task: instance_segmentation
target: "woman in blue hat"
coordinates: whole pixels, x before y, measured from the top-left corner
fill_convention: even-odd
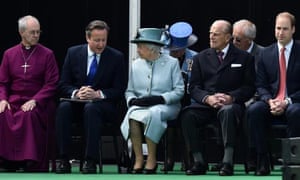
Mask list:
[[[184,94],[184,85],[178,61],[170,56],[161,52],[161,47],[167,45],[164,30],[155,28],[142,28],[144,29],[139,29],[136,38],[130,42],[137,44],[137,51],[140,57],[132,62],[128,85],[127,89],[125,93],[127,104],[129,108],[121,125],[121,132],[125,139],[131,138],[135,159],[132,174],[155,174],[157,168],[156,151],[157,145],[167,127],[167,121],[176,119],[181,107],[180,101]],[[147,144],[148,154],[145,166],[144,163],[144,157],[142,151],[142,144],[144,138]]]
[[[170,38],[170,42],[168,46],[166,46],[165,50],[168,51],[171,56],[178,59],[184,81],[185,87],[185,92],[184,96],[181,101],[182,107],[184,107],[190,104],[191,100],[188,90],[189,81],[193,62],[192,57],[198,53],[188,48],[193,45],[197,42],[198,38],[193,32],[192,26],[189,23],[181,21],[182,22],[177,22],[170,26],[169,31]],[[182,161],[181,169],[183,172],[186,168],[186,166],[189,166],[190,162],[188,153],[186,149],[182,144],[184,144],[182,135],[180,122],[178,120],[168,123],[167,135],[168,139],[168,150],[167,148],[168,154],[168,163],[164,165],[161,169],[161,171],[173,171],[176,154],[180,157]]]

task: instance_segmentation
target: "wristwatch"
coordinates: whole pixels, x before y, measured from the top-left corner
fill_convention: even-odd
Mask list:
[[[292,104],[292,102],[291,98],[286,98],[285,101],[286,105]]]

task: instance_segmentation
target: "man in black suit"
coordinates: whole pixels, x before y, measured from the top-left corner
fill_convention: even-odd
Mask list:
[[[254,41],[256,37],[256,25],[252,22],[249,20],[245,19],[241,19],[233,23],[233,30],[232,37],[233,43],[236,47],[249,53],[254,56],[255,64],[255,69],[257,69],[257,62],[261,53],[264,48],[264,47],[258,44]],[[254,145],[253,139],[251,138],[250,137],[250,131],[248,126],[247,128],[247,124],[245,121],[243,122],[244,134],[247,138],[246,137],[248,147],[246,148],[247,150],[245,171],[248,173],[250,171],[255,171],[256,169],[256,156],[257,158],[256,151]],[[255,96],[248,101],[246,103],[246,108],[256,100],[257,96],[256,94]]]
[[[255,60],[255,66],[257,69],[257,61],[261,52],[264,48],[264,47],[258,44],[254,41],[256,37],[256,27],[254,23],[249,20],[245,19],[243,19],[236,21],[233,25],[233,32],[232,37],[233,43],[236,47],[249,53],[254,56]]]
[[[300,80],[299,76],[300,72],[300,43],[293,40],[293,35],[295,32],[295,17],[291,14],[287,12],[277,14],[275,28],[275,35],[277,42],[267,47],[262,51],[261,56],[258,62],[258,66],[256,80],[257,91],[259,96],[259,100],[250,106],[247,111],[247,119],[255,144],[258,157],[258,164],[255,175],[261,176],[270,174],[270,166],[268,154],[267,131],[267,127],[270,127],[272,120],[279,119],[287,122],[287,133],[288,137],[300,137],[300,131]],[[283,63],[281,68],[281,63]]]
[[[71,98],[67,101],[61,101],[58,107],[56,117],[56,122],[57,142],[60,162],[57,167],[56,173],[71,173],[71,168],[69,158],[71,135],[71,129],[72,121],[78,117],[78,112],[83,115],[83,125],[85,136],[85,160],[83,164],[82,173],[97,173],[96,163],[99,158],[99,148],[98,144],[101,127],[105,121],[113,120],[116,113],[116,104],[124,95],[127,83],[126,67],[123,53],[106,45],[109,31],[109,27],[104,21],[94,20],[87,25],[86,30],[86,36],[87,44],[78,45],[69,48],[66,55],[59,84],[60,97],[67,98]]]
[[[238,123],[242,119],[245,107],[244,103],[254,95],[255,89],[254,83],[255,77],[255,72],[253,56],[248,53],[237,48],[231,43],[232,26],[227,20],[217,20],[211,25],[209,34],[210,40],[210,48],[203,50],[193,58],[193,64],[190,83],[190,88],[191,97],[196,101],[185,109],[179,118],[182,123],[183,132],[186,144],[191,151],[194,161],[192,168],[186,171],[187,175],[205,174],[208,167],[203,157],[201,150],[201,137],[199,140],[198,128],[218,120],[221,125],[224,149],[224,153],[222,166],[218,175],[225,176],[233,175],[233,156],[236,137],[236,132]]]

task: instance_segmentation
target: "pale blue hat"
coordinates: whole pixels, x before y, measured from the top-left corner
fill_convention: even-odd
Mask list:
[[[135,38],[136,39],[129,41],[132,43],[151,43],[156,44],[162,46],[168,45],[168,42],[169,38],[166,33],[165,30],[166,29],[152,28],[143,28],[139,29]]]

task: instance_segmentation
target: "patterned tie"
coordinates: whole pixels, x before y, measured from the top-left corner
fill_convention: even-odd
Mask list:
[[[95,54],[93,55],[94,57],[91,64],[90,65],[89,72],[87,78],[87,85],[92,85],[94,77],[96,73],[97,69],[97,55]]]
[[[285,47],[281,48],[280,53],[279,63],[280,69],[280,76],[279,85],[279,89],[276,99],[283,100],[285,97],[286,91],[285,93],[286,89],[286,67],[285,52],[284,54],[285,48],[283,48]]]
[[[223,58],[224,52],[220,51],[216,53],[218,54],[217,55],[219,59],[220,63],[224,62],[223,61]]]

